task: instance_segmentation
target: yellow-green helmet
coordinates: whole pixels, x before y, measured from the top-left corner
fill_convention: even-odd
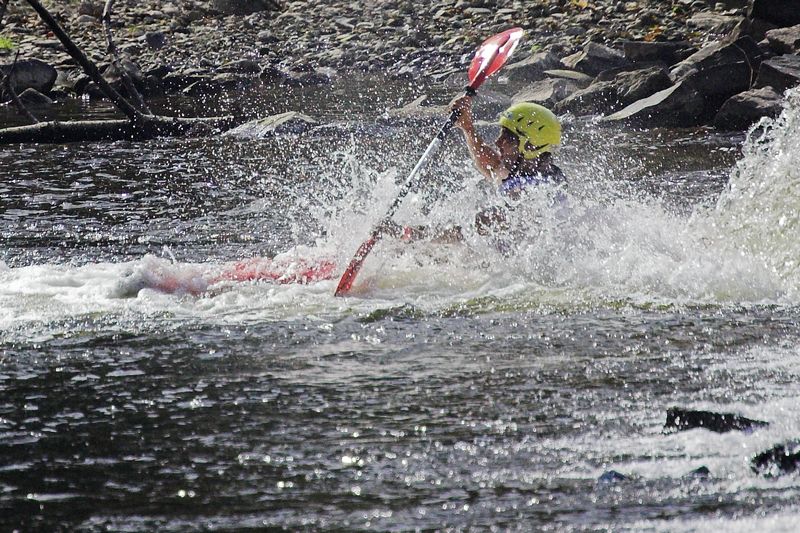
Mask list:
[[[527,102],[521,102],[513,105],[501,114],[499,121],[500,126],[510,131],[519,139],[519,151],[525,159],[533,159],[545,152],[550,152],[554,146],[561,143],[561,126],[555,114],[543,106]]]

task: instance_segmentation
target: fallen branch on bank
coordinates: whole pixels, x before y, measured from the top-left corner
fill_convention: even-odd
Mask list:
[[[234,126],[240,121],[231,116],[199,118],[180,118],[152,115],[143,101],[137,102],[138,106],[133,105],[105,80],[96,66],[71,39],[57,21],[38,0],[26,0],[46,25],[60,41],[69,55],[77,62],[105,96],[126,116],[127,120],[56,121],[40,122],[30,125],[0,129],[0,144],[25,143],[49,143],[126,140],[144,140],[162,136],[202,136],[211,135]],[[109,22],[113,1],[109,0],[104,10],[103,21],[106,29],[109,50],[119,71],[124,74],[124,69],[116,59],[116,49],[111,38]],[[135,99],[138,92],[128,89]]]

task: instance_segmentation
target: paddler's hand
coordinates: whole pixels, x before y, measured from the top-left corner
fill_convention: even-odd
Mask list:
[[[454,125],[459,128],[466,131],[472,128],[473,119],[471,110],[473,98],[467,95],[460,96],[452,102],[450,106],[451,112],[457,112],[458,115]]]

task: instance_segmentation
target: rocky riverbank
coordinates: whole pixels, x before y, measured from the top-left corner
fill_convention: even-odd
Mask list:
[[[426,3],[401,0],[346,2],[325,1],[229,0],[156,2],[155,0],[115,2],[112,23],[115,41],[136,84],[149,98],[176,92],[191,96],[240,91],[258,85],[325,85],[334,77],[356,72],[393,77],[411,75],[440,79],[462,72],[477,44],[485,37],[515,25],[527,30],[525,43],[505,71],[515,92],[507,97],[541,102],[561,113],[604,115],[608,119],[642,124],[687,126],[712,123],[725,128],[746,128],[756,117],[778,112],[782,91],[800,81],[800,0],[674,0],[602,1],[440,0]],[[22,0],[8,6],[0,33],[13,43],[14,50],[0,48],[0,64],[10,62],[17,50],[23,62],[15,76],[15,88],[21,92],[29,86],[52,98],[100,94]],[[87,1],[47,4],[61,24],[114,83],[120,76],[110,67],[100,18],[104,2]],[[26,78],[26,71],[39,72]]]

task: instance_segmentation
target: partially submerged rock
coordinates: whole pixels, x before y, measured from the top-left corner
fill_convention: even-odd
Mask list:
[[[769,477],[775,477],[800,470],[800,441],[793,441],[776,446],[755,456],[751,461],[751,468],[755,473]]]
[[[707,429],[714,432],[723,433],[734,430],[743,431],[751,431],[757,428],[768,426],[767,422],[749,419],[739,415],[728,413],[718,413],[707,411],[683,409],[675,407],[667,410],[666,421],[664,427],[665,433],[689,430],[699,428]]]
[[[775,117],[779,115],[782,109],[782,96],[776,92],[773,88],[768,86],[763,88],[746,91],[732,97],[723,104],[713,121],[715,127],[726,130],[744,130],[763,117]]]
[[[236,127],[226,132],[224,136],[242,139],[261,139],[277,135],[290,134],[300,134],[305,133],[320,123],[306,115],[292,111],[289,112],[283,113],[260,119],[253,120]]]

